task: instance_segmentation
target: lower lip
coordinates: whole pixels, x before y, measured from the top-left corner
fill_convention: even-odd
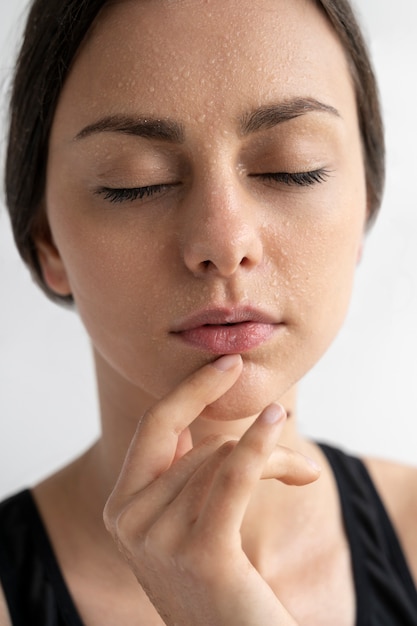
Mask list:
[[[274,324],[251,322],[246,322],[230,325],[206,325],[176,333],[178,337],[187,343],[195,347],[206,350],[214,354],[231,354],[245,352],[255,348],[266,342],[276,331],[280,325]]]

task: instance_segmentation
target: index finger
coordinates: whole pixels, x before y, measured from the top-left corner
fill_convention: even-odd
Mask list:
[[[242,369],[242,357],[238,354],[224,356],[194,372],[172,391],[145,413],[139,424],[128,451],[117,485],[117,490],[127,496],[137,493],[143,489],[171,466],[176,452],[179,436],[201,413],[205,408],[223,395],[237,381]]]

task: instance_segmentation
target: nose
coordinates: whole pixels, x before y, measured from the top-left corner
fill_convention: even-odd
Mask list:
[[[243,189],[239,189],[239,185],[210,186],[206,184],[190,194],[182,213],[183,219],[181,233],[182,254],[185,265],[194,275],[201,276],[209,274],[226,278],[232,276],[240,269],[248,271],[260,264],[263,258],[263,249],[259,217],[253,205],[254,200],[247,195]]]

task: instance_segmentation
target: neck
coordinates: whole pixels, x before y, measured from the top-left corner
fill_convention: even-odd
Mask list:
[[[95,354],[98,388],[102,426],[102,436],[98,447],[100,451],[103,479],[107,484],[108,492],[112,488],[120,472],[126,453],[139,421],[142,416],[157,400],[131,384],[115,372],[100,355]],[[211,414],[210,419],[202,417],[198,418],[189,426],[194,446],[205,438],[214,435],[222,435],[235,439],[239,439],[255,420],[257,415],[242,418],[238,420],[215,419]],[[297,430],[296,409],[296,386],[277,399],[287,411],[287,420],[281,439],[282,444],[290,447],[299,448],[301,443]]]
[[[156,399],[144,394],[110,371],[108,365],[96,354],[97,378],[102,420],[102,437],[95,451],[95,457],[99,481],[103,485],[102,494],[108,494],[116,481],[129,445],[141,416],[155,403]],[[274,480],[261,481],[249,504],[241,532],[244,548],[249,558],[260,568],[268,567],[272,547],[276,550],[278,540],[288,541],[291,532],[301,532],[294,520],[304,519],[306,500],[300,489],[292,489]],[[198,417],[190,427],[192,439],[194,445],[209,436],[222,435],[238,440],[258,416],[255,415],[237,420],[226,420]],[[296,387],[277,399],[285,408],[288,416],[282,435],[280,443],[285,446],[309,453],[305,448],[305,443],[297,432],[296,407]],[[291,527],[285,527],[285,533],[280,533],[276,523],[281,519],[291,520]]]
[[[95,536],[96,549],[119,560],[113,545],[102,524],[102,510],[119,474],[128,448],[140,418],[146,410],[154,404],[155,399],[143,394],[116,375],[100,357],[96,356],[97,377],[102,421],[102,436],[96,445],[82,457],[62,473],[58,479],[47,485],[46,494],[52,485],[52,499],[55,503],[64,492],[68,501],[62,504],[65,513],[64,520],[75,514],[80,518],[84,516],[83,528],[88,529],[89,537]],[[241,531],[242,541],[248,557],[260,567],[270,562],[269,555],[275,552],[280,541],[285,545],[291,533],[301,532],[295,520],[304,520],[313,502],[317,504],[317,487],[292,488],[274,480],[262,480],[250,501]],[[194,444],[210,435],[222,434],[238,440],[256,418],[256,416],[230,421],[198,418],[190,428]],[[281,439],[280,444],[311,455],[311,446],[298,435],[296,425],[296,388],[278,399],[289,414]],[[42,488],[37,494],[41,498]]]

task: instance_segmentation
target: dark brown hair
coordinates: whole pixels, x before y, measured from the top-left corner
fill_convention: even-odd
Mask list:
[[[44,282],[35,244],[35,237],[48,229],[43,203],[44,197],[49,136],[58,100],[69,70],[79,48],[96,17],[108,0],[34,0],[28,18],[22,46],[17,62],[10,103],[10,125],[5,176],[6,198],[17,248],[38,283],[50,297],[57,300],[70,302],[71,298],[60,297],[50,291]],[[344,48],[355,88],[367,183],[369,217],[368,224],[374,220],[381,202],[384,184],[384,138],[377,87],[368,52],[360,29],[348,0],[315,0],[317,4],[328,17]]]

